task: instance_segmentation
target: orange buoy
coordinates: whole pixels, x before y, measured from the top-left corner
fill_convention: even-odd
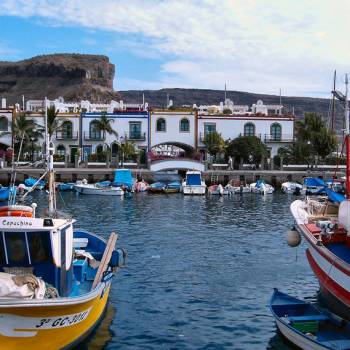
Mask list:
[[[10,205],[11,206],[6,206],[0,207],[0,217],[8,216],[21,217],[33,217],[33,208],[28,206]]]

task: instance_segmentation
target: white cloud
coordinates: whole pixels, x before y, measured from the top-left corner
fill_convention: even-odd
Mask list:
[[[163,86],[219,88],[226,82],[231,89],[244,90],[259,92],[278,92],[279,88],[291,95],[300,94],[312,95],[328,92],[330,85],[330,76],[335,67],[345,72],[350,54],[350,47],[347,43],[347,18],[350,8],[350,2],[346,0],[331,2],[327,0],[310,0],[306,1],[284,0],[280,1],[270,0],[147,0],[104,0],[103,2],[95,0],[1,0],[0,11],[14,16],[31,17],[38,16],[50,23],[66,26],[82,26],[91,30],[102,30],[130,34],[130,43],[121,43],[132,52],[142,57],[153,58],[161,56],[168,61],[162,68],[162,78],[157,82],[150,82],[147,86]],[[136,89],[144,86],[135,85]],[[102,43],[105,47],[109,43]],[[131,80],[126,85],[130,86]]]

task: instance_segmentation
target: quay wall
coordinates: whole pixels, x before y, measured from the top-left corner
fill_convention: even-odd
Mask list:
[[[209,170],[202,173],[207,185],[213,181],[224,184],[231,180],[244,181],[248,183],[254,182],[260,178],[277,187],[282,183],[286,181],[293,181],[302,182],[304,176],[320,177],[327,179],[334,176],[334,171],[314,170],[316,171],[297,171],[285,170],[281,171],[253,170]],[[55,170],[56,182],[74,182],[78,180],[86,179],[90,182],[95,182],[105,180],[113,180],[115,169],[109,168],[58,168]],[[16,183],[22,183],[26,178],[31,177],[37,178],[44,174],[45,169],[33,168],[17,168]],[[133,175],[138,178],[142,178],[148,182],[154,182],[156,173],[146,169],[132,169]],[[3,186],[9,184],[11,176],[11,168],[2,168],[0,171],[0,182]],[[183,178],[185,175],[185,171],[179,173]]]

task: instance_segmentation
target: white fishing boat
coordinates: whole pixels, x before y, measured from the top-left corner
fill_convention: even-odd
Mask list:
[[[204,195],[206,192],[206,187],[207,187],[204,181],[202,180],[200,171],[187,171],[186,174],[186,178],[182,185],[183,194],[188,195]]]
[[[282,183],[281,188],[284,193],[291,194],[305,194],[306,191],[301,184],[295,182],[291,182],[290,181]]]
[[[126,193],[124,191],[121,187],[107,186],[102,186],[98,183],[94,184],[90,184],[85,180],[82,181],[75,184],[74,183],[74,188],[78,193],[86,195],[93,195],[114,196],[122,196]]]
[[[42,216],[37,216],[35,202],[30,207],[13,204],[0,208],[0,321],[0,348],[8,350],[24,349],[29,350],[44,349],[48,350],[67,349],[74,347],[92,332],[103,316],[107,303],[112,280],[117,269],[124,264],[125,255],[122,249],[115,250],[117,235],[111,232],[108,242],[94,234],[81,230],[77,231],[73,229],[74,220],[67,216],[63,216],[56,210],[53,163],[54,146],[50,145],[49,137],[46,132],[46,148],[49,203],[47,212]]]
[[[274,191],[274,187],[264,182],[266,181],[263,180],[258,180],[254,183],[251,183],[250,185],[250,189],[252,193],[256,193],[265,195],[268,194],[272,194]]]

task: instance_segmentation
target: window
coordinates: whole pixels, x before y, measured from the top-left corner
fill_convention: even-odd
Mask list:
[[[65,147],[62,145],[58,145],[56,149],[56,154],[60,156],[65,156],[66,150],[65,152]]]
[[[281,139],[282,133],[282,129],[280,124],[276,123],[273,123],[270,128],[270,132],[271,140],[274,141],[280,141]]]
[[[0,116],[0,130],[3,131],[7,131],[8,129],[8,121],[6,117],[2,116],[1,118]]]
[[[132,140],[137,140],[141,139],[141,122],[130,122],[129,125],[129,138]]]
[[[31,257],[31,263],[33,264],[43,262],[51,261],[52,257],[51,256],[51,249],[50,234],[48,231],[40,232],[29,232],[27,233],[29,249]]]
[[[180,132],[189,132],[190,130],[190,124],[188,119],[187,118],[183,118],[182,120],[181,118],[180,125]]]
[[[253,123],[246,123],[244,126],[244,136],[255,136],[255,127]]]
[[[65,121],[62,125],[62,137],[65,139],[71,139],[73,135],[73,126],[72,122],[68,121]]]
[[[98,122],[96,121],[92,121],[90,124],[90,139],[101,139],[101,131],[98,127]]]
[[[21,232],[8,232],[10,233],[5,233],[6,247],[8,257],[8,261],[9,265],[21,266],[22,265],[29,265],[28,250],[27,246],[25,233]]]
[[[205,123],[204,126],[204,132],[205,136],[209,134],[211,134],[215,132],[216,132],[216,124],[214,123]]]
[[[156,131],[159,132],[165,132],[166,130],[166,122],[164,118],[159,118],[156,123]]]
[[[2,266],[6,264],[6,256],[4,244],[3,239],[2,233],[0,233],[0,265]]]

